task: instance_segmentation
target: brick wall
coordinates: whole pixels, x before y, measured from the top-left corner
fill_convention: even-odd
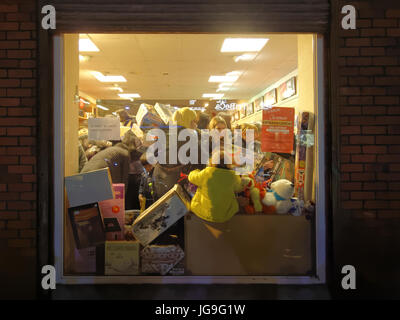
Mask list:
[[[334,236],[333,244],[336,269],[346,264],[353,264],[358,270],[357,276],[363,289],[379,294],[376,290],[376,286],[391,287],[400,286],[399,276],[400,264],[397,257],[399,251],[400,187],[400,56],[400,8],[396,9],[385,1],[362,1],[356,2],[340,1],[337,10],[347,4],[353,4],[357,10],[357,19],[356,30],[343,30],[337,25],[337,69],[336,73],[337,97],[336,106],[338,114],[339,137],[340,163],[339,210],[334,212],[333,229]]]
[[[7,274],[6,278],[2,278],[0,287],[7,290],[7,297],[12,296],[15,289],[21,298],[21,288],[32,294],[32,285],[27,287],[27,283],[33,283],[33,270],[35,270],[36,240],[36,114],[37,103],[36,82],[37,65],[36,2],[32,0],[26,1],[15,0],[7,1],[0,2],[0,271],[0,275]],[[4,286],[2,281],[13,283],[13,286]],[[3,292],[0,288],[0,297]]]

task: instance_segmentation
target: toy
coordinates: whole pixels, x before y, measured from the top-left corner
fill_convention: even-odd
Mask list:
[[[285,214],[289,212],[295,202],[292,202],[291,199],[294,193],[294,184],[288,180],[284,179],[281,179],[276,181],[271,184],[271,189],[266,192],[264,197],[263,197],[261,202],[267,207],[273,207],[276,209],[274,210],[270,208],[270,210],[275,211],[274,213],[281,214]]]
[[[251,214],[258,213],[263,211],[263,208],[260,197],[260,190],[256,185],[255,178],[251,175],[241,176],[242,181],[242,185],[244,188],[244,195],[245,197],[251,199],[250,204],[244,207],[245,211],[247,214]]]

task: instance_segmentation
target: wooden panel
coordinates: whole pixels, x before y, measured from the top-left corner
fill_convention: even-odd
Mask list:
[[[56,7],[57,17],[57,27],[56,32],[85,32],[89,33],[102,32],[240,32],[323,32],[327,30],[329,15],[329,7],[328,0],[287,0],[279,1],[273,0],[251,1],[226,0],[216,2],[212,0],[158,0],[140,1],[118,0],[113,2],[102,0],[55,0],[51,2]]]
[[[215,276],[254,275],[308,275],[310,271],[314,269],[312,265],[313,256],[312,249],[312,224],[303,217],[297,217],[286,215],[237,215],[228,222],[223,224],[209,223],[200,219],[192,214],[185,216],[185,248],[186,270],[188,275],[211,275]]]

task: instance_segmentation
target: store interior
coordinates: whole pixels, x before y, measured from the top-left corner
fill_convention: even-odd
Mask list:
[[[316,163],[315,129],[318,118],[317,103],[315,35],[309,34],[64,34],[63,39],[63,77],[64,155],[65,198],[63,254],[64,276],[108,276],[111,282],[116,276],[131,277],[159,276],[164,277],[206,276],[211,277],[229,276],[236,279],[243,277],[313,276],[316,272],[315,251],[315,215]],[[194,207],[192,199],[205,187],[189,185],[190,177],[181,173],[180,179],[162,196],[147,185],[157,186],[154,165],[143,175],[147,168],[139,156],[152,143],[145,143],[147,128],[143,123],[164,123],[167,127],[174,122],[174,114],[185,108],[196,112],[196,130],[208,129],[213,118],[223,118],[224,130],[254,130],[254,139],[258,141],[253,170],[239,175],[243,186],[234,199],[238,209],[231,218],[220,223],[207,221],[190,209]],[[103,165],[109,172],[103,177],[99,157],[103,153],[102,162],[107,163],[111,150],[125,141],[127,131],[132,132],[139,142],[135,140],[136,158],[131,160],[129,169],[117,176],[112,164]],[[150,235],[137,228],[155,221],[160,207],[168,202],[170,216],[177,214],[179,205],[171,206],[175,198],[183,203],[183,213],[165,227]],[[104,119],[109,123],[118,119],[120,138],[105,139],[104,130],[94,139],[93,119]],[[93,237],[78,229],[83,220],[92,223],[98,215],[98,234]],[[81,181],[94,172],[92,185],[74,184],[78,176]],[[288,196],[279,195],[284,180],[290,182],[291,188]],[[114,214],[120,228],[108,228],[105,221]],[[141,201],[146,191],[152,193],[152,202]],[[267,205],[267,193],[274,194],[274,205]],[[290,203],[286,209],[277,209],[283,202]],[[273,118],[276,111],[282,118]],[[279,121],[282,126],[273,131]]]

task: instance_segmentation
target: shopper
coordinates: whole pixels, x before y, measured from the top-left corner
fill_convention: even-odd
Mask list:
[[[122,141],[111,147],[109,147],[99,152],[95,155],[86,163],[81,172],[88,172],[104,168],[109,168],[113,184],[114,183],[124,183],[126,192],[128,184],[129,165],[130,161],[139,158],[141,154],[137,151],[135,146],[136,138],[132,131],[127,131]]]
[[[120,109],[116,111],[116,115],[117,113],[120,119],[121,125],[122,126],[132,128],[132,127],[135,122],[135,121],[134,117],[129,114],[125,109]]]
[[[209,127],[212,145],[211,146],[211,153],[216,148],[218,148],[218,144],[219,144],[219,148],[224,148],[225,139],[224,131],[226,134],[227,126],[225,119],[219,116],[215,116],[210,120]]]
[[[202,170],[195,170],[191,172],[188,177],[189,182],[198,186],[197,190],[191,202],[191,211],[202,219],[211,222],[225,222],[232,218],[239,210],[239,206],[234,193],[241,191],[241,181],[240,176],[235,173],[232,169],[232,165],[226,163],[225,158],[226,154],[221,150],[213,153],[208,167]],[[232,159],[227,163],[232,163]]]
[[[154,203],[154,199],[153,176],[152,178],[154,166],[147,161],[146,153],[143,153],[140,158],[141,165],[143,166],[143,170],[141,176],[139,187],[139,195],[138,197],[141,211],[150,206]]]
[[[210,117],[206,114],[202,112],[201,111],[198,115],[198,120],[197,127],[199,130],[208,129],[208,128],[210,121]]]

